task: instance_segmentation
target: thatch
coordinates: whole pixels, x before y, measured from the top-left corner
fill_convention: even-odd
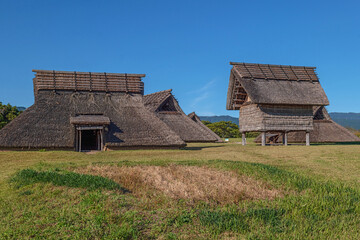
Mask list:
[[[315,67],[290,66],[282,65],[255,64],[243,63],[232,63],[233,67],[231,71],[227,99],[227,110],[239,110],[241,105],[248,101],[248,103],[263,104],[274,104],[305,105],[320,106],[329,104],[327,97],[319,82],[319,80],[315,72]]]
[[[95,92],[95,84],[89,90],[90,82],[84,80],[84,88],[80,90],[79,86],[75,88],[59,89],[60,82],[57,83],[55,88],[51,88],[49,84],[45,90],[39,85],[38,73],[34,81],[36,96],[35,103],[2,129],[0,131],[0,148],[58,148],[75,149],[75,128],[73,124],[100,124],[105,125],[105,148],[127,148],[168,147],[180,147],[185,146],[184,141],[152,113],[146,109],[143,103],[143,96],[140,89],[136,92],[128,92],[126,88],[122,90],[116,87],[112,89],[109,84],[107,89],[100,90],[100,84]],[[119,86],[126,82],[125,78],[132,75],[125,76],[121,74],[113,74],[120,77],[112,83]],[[68,73],[68,79],[75,74],[72,72],[60,72],[64,77]],[[140,80],[142,75],[136,75]],[[137,84],[142,87],[142,82]],[[92,73],[91,76],[97,75]],[[72,85],[68,82],[68,86]],[[108,76],[112,74],[105,74]]]
[[[255,104],[246,104],[240,108],[239,121],[239,128],[241,132],[262,131],[313,131],[312,107],[304,105],[285,105]]]
[[[360,142],[359,138],[347,129],[338,124],[331,119],[324,106],[318,106],[313,108],[314,109],[313,124],[313,130],[310,134],[310,141],[316,143],[324,143],[347,142]],[[288,142],[297,143],[305,143],[305,132],[288,132]],[[275,143],[282,143],[282,133],[271,133],[267,135],[267,142],[271,142],[271,138],[275,140]],[[260,143],[261,141],[261,135],[255,139],[255,142]]]
[[[208,131],[192,120],[183,112],[178,103],[178,102],[172,94],[172,90],[171,89],[159,92],[158,92],[144,96],[144,102],[147,108],[152,111],[164,122],[186,142],[214,142],[218,141],[218,138]]]
[[[200,127],[207,131],[208,131],[208,133],[214,136],[217,140],[216,142],[223,142],[221,138],[215,133],[204,124],[203,124],[201,120],[197,115],[195,112],[193,112],[187,115],[191,118],[189,119],[191,119],[197,123]]]

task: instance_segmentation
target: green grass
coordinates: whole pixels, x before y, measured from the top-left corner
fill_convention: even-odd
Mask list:
[[[54,151],[38,152],[0,152],[0,239],[18,239],[39,238],[62,239],[217,239],[225,238],[256,239],[360,239],[360,145],[335,145],[259,147],[252,143],[245,147],[234,143],[238,140],[233,140],[229,143],[219,144],[190,144],[185,150],[145,150],[104,152],[91,155],[73,152]],[[149,189],[140,195],[125,191],[121,185],[103,177],[75,173],[74,170],[90,164],[125,166],[148,165],[165,166],[171,164],[198,166],[205,166],[225,171],[232,171],[239,175],[244,175],[263,181],[275,188],[282,189],[285,195],[274,200],[241,201],[237,204],[221,204],[201,202],[190,202],[185,199],[171,199],[166,194]]]
[[[121,186],[113,181],[103,177],[99,176],[88,175],[71,172],[59,173],[59,170],[55,171],[38,171],[31,169],[25,169],[18,172],[11,180],[11,182],[16,183],[16,187],[20,188],[19,187],[36,183],[51,183],[56,186],[62,186],[78,188],[85,188],[91,190],[98,189],[119,190],[126,191],[125,189],[121,188]]]

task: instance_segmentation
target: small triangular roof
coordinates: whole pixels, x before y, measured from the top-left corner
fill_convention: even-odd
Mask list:
[[[172,89],[168,89],[168,90],[161,91],[146,95],[145,95],[143,99],[145,104],[149,110],[154,111],[155,111],[159,108],[165,103],[168,98],[172,96]]]
[[[188,113],[189,118],[190,118],[195,122],[201,127],[205,130],[210,134],[214,136],[217,140],[217,142],[223,142],[221,138],[214,132],[210,129],[204,124],[202,122],[199,116],[194,112],[193,112],[189,114]]]
[[[209,132],[209,129],[205,129],[188,117],[182,110],[178,102],[172,94],[172,90],[171,89],[162,91],[143,96],[145,97],[143,99],[145,105],[149,110],[153,112],[176,133],[178,134],[183,141],[188,142],[214,142],[218,141],[218,137],[213,134]]]

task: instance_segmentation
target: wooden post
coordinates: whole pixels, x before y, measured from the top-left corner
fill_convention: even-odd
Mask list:
[[[96,132],[97,138],[96,136],[97,140],[97,143],[96,150],[101,150],[101,137],[100,136],[101,132],[100,131],[102,130],[96,130]]]
[[[245,132],[242,132],[242,145],[245,146],[246,144],[246,137]]]
[[[261,145],[264,146],[266,145],[266,132],[264,131],[265,132],[261,132]]]
[[[83,131],[79,130],[79,152],[81,152],[81,148],[82,136],[82,132]]]
[[[79,140],[78,135],[78,131],[75,126],[75,150],[78,151],[78,144]]]
[[[306,146],[310,146],[310,136],[309,132],[306,132]]]
[[[100,140],[101,144],[101,151],[105,150],[104,149],[103,137],[103,133],[104,129],[101,129],[100,132],[100,138],[101,142]]]
[[[103,126],[102,133],[101,137],[102,141],[103,150],[106,151],[105,145],[106,143],[105,130],[105,126]]]
[[[288,144],[288,132],[285,131],[283,137],[283,143],[286,147]]]

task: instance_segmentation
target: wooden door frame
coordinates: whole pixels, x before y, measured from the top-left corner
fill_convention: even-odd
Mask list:
[[[104,142],[104,126],[81,126],[77,125],[79,126],[75,126],[75,150],[79,152],[83,151],[82,150],[81,146],[82,142],[82,131],[89,130],[97,130],[97,134],[98,140],[100,142],[100,146],[96,147],[98,148],[97,150],[103,151],[105,143]],[[98,145],[99,144],[97,141],[96,145]]]

